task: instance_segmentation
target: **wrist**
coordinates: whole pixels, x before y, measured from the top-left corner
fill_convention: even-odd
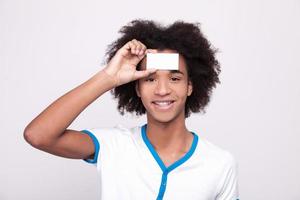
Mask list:
[[[116,76],[112,75],[108,72],[106,66],[104,69],[100,71],[100,74],[105,77],[103,78],[110,83],[113,89],[114,88],[118,86],[118,81]]]

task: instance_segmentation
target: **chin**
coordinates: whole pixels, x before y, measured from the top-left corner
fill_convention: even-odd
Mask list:
[[[155,121],[161,123],[169,123],[173,121],[173,118],[154,118]]]
[[[161,123],[169,123],[173,121],[174,121],[180,117],[178,113],[178,115],[176,115],[169,113],[149,113],[148,115],[148,119],[150,118],[154,121]]]

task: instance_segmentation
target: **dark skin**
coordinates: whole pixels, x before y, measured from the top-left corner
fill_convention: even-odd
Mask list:
[[[146,110],[147,120],[147,136],[166,166],[170,165],[185,155],[185,153],[189,150],[193,140],[193,136],[187,129],[185,125],[185,104],[187,96],[191,95],[192,91],[192,85],[188,78],[186,64],[184,59],[181,55],[179,58],[179,70],[159,70],[147,77],[139,80],[136,89],[138,95],[141,99]],[[141,65],[141,69],[146,69],[146,59],[143,59]],[[164,50],[158,52],[169,53],[174,53],[174,50]],[[156,100],[158,102],[166,102],[159,106],[155,104]],[[170,105],[167,104],[168,101]]]
[[[167,166],[182,157],[189,150],[192,140],[192,136],[185,127],[184,106],[186,98],[192,91],[191,85],[187,79],[186,67],[183,59],[180,59],[181,67],[179,70],[183,73],[176,73],[169,71],[159,71],[152,69],[137,71],[136,66],[145,56],[147,52],[155,53],[157,50],[148,50],[145,45],[135,39],[127,43],[120,49],[103,70],[100,71],[88,80],[59,98],[50,105],[27,125],[24,131],[24,139],[33,146],[49,153],[63,157],[79,159],[92,158],[95,151],[93,141],[88,135],[76,130],[67,129],[68,127],[84,109],[104,93],[120,85],[125,84],[131,81],[139,80],[137,91],[145,102],[145,107],[149,106],[147,113],[147,124],[148,122],[147,136]],[[151,105],[151,100],[165,100],[172,99],[172,105]],[[152,82],[144,80],[152,74],[155,81]],[[151,96],[147,96],[144,89],[151,90]]]

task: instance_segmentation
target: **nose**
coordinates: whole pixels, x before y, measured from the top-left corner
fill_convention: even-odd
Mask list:
[[[155,90],[155,94],[158,95],[163,96],[169,94],[170,94],[171,90],[171,88],[169,86],[168,82],[164,80],[158,80],[157,83]]]

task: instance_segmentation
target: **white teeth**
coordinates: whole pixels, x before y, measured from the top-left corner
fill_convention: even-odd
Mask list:
[[[171,101],[155,101],[154,103],[157,105],[162,106],[166,106],[171,104],[173,102]]]

